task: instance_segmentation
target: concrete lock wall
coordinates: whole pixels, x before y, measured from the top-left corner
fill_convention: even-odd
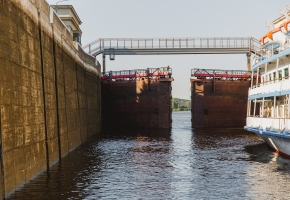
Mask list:
[[[92,135],[99,133],[101,128],[100,81],[99,75],[100,67],[95,64],[96,60],[92,57],[84,53],[78,44],[72,42],[72,35],[55,14],[51,10],[45,0],[0,0],[0,133],[0,149],[1,155],[0,172],[0,200],[10,194],[16,189],[46,169]]]
[[[106,128],[116,128],[114,129],[123,128],[171,128],[171,111],[172,113],[171,104],[171,83],[172,79],[161,78],[159,79],[151,80],[148,83],[148,79],[142,79],[135,81],[110,81],[104,80],[102,83],[102,101],[103,127]]]
[[[248,89],[250,84],[250,80],[237,80],[233,81],[217,80],[206,80],[192,79],[191,82],[192,113],[192,127],[240,127],[240,128],[244,127],[246,123],[247,99]]]

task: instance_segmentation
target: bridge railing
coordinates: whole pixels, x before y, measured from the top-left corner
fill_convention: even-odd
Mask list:
[[[151,49],[166,49],[189,48],[249,48],[249,52],[260,52],[260,45],[259,41],[251,37],[239,37],[233,38],[216,37],[212,38],[101,38],[90,43],[82,47],[87,52],[91,54],[98,55],[104,52],[105,49]]]
[[[261,55],[262,47],[262,46],[259,40],[252,37],[251,38],[250,52],[255,54],[257,55]]]

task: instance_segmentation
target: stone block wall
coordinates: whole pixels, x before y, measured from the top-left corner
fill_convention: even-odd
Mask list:
[[[4,198],[16,189],[46,169],[91,136],[100,133],[101,127],[101,88],[99,75],[100,69],[94,58],[84,53],[78,45],[73,43],[71,34],[52,11],[45,0],[0,0],[0,133],[0,152],[1,156],[0,169],[0,199]]]

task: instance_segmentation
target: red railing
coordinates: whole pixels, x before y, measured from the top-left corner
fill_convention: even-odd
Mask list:
[[[245,70],[228,70],[210,69],[203,69],[195,68],[191,70],[191,76],[200,79],[209,79],[216,78],[229,80],[227,79],[235,79],[233,80],[240,79],[250,79],[251,77],[251,72],[249,72]],[[254,74],[254,78],[256,78],[256,74]],[[260,76],[259,77],[260,79]]]
[[[172,69],[169,67],[164,67],[162,68],[153,68],[141,69],[127,70],[115,71],[103,72],[101,78],[103,80],[115,80],[119,79],[126,80],[134,80],[140,78],[148,77],[149,78],[154,78],[159,77],[170,78],[172,74]]]

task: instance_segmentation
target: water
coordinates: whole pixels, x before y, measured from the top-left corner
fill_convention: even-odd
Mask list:
[[[240,129],[202,129],[192,130],[190,122],[190,112],[173,112],[173,130],[130,130],[104,134],[101,138],[94,138],[72,152],[59,163],[53,166],[48,173],[43,173],[12,195],[9,199],[30,199],[147,199],[290,199],[290,160],[282,158],[273,151],[255,135]]]

